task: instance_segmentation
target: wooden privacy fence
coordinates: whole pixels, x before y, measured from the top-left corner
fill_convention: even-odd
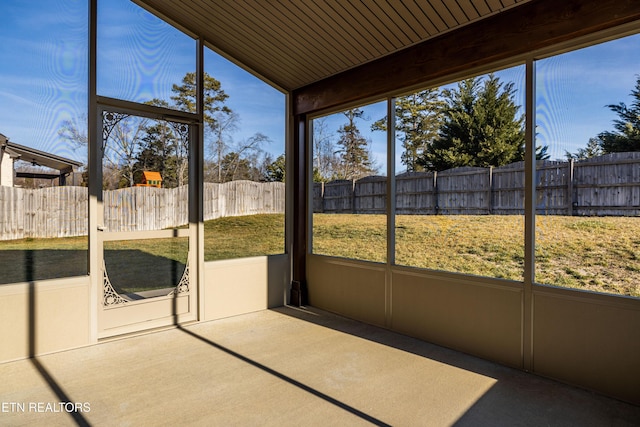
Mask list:
[[[537,213],[553,215],[640,216],[640,152],[611,154],[581,161],[538,161],[535,177]],[[396,176],[396,213],[404,214],[524,214],[524,162],[519,162],[498,168],[459,168],[437,173],[413,173]],[[33,190],[0,186],[0,240],[43,237],[67,237],[87,234],[88,194],[85,187],[53,187]],[[125,189],[103,192],[104,206],[104,225],[107,231],[155,230],[188,224],[188,201],[186,188],[164,189],[149,187],[134,187]],[[285,206],[285,183],[260,183],[248,181],[233,181],[224,184],[204,183],[204,219],[263,213],[283,213]],[[387,177],[372,176],[356,181],[335,181],[324,184],[316,183],[313,188],[313,212],[342,213],[385,213]]]
[[[246,215],[276,213],[285,213],[285,184],[281,182],[264,183],[241,180],[221,184],[209,183],[204,183],[204,219],[208,220],[222,217]]]
[[[538,161],[535,174],[536,196],[536,213],[549,215],[640,216],[640,152],[610,154],[580,161]],[[463,167],[440,172],[410,173],[396,176],[396,214],[524,214],[524,162],[518,162],[497,168]],[[313,212],[338,213],[385,213],[387,177],[374,176],[355,181],[343,180],[313,184]]]
[[[40,189],[26,189],[0,186],[0,240],[27,238],[67,237],[86,235],[88,226],[88,190],[84,187],[52,187]],[[135,187],[103,192],[104,212],[104,226],[106,231],[132,231],[155,230],[180,226],[188,223],[188,190],[186,186],[172,189],[164,189],[149,187]],[[226,216],[234,216],[264,213],[285,213],[285,184],[280,182],[264,183],[245,181],[234,181],[225,183],[204,183],[204,219],[208,220]]]
[[[83,187],[50,187],[35,190],[0,186],[0,240],[6,240],[33,237],[65,237],[83,235],[87,235],[88,190]]]

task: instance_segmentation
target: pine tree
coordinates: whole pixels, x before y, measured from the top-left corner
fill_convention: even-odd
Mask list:
[[[503,84],[491,73],[487,78],[471,78],[459,82],[457,89],[443,90],[443,97],[448,106],[443,109],[444,121],[438,137],[433,143],[432,149],[425,153],[418,161],[423,167],[432,170],[442,170],[464,166],[475,166],[484,167],[505,165],[516,161],[523,160],[525,136],[523,123],[524,115],[517,116],[519,108],[513,100],[515,91],[512,83]]]
[[[216,122],[215,113],[220,112],[227,114],[231,114],[231,109],[223,103],[229,98],[222,88],[220,81],[211,76],[206,72],[203,79],[204,81],[204,120],[211,128],[215,128]],[[190,72],[183,77],[181,85],[173,84],[172,91],[175,95],[170,98],[180,110],[196,113],[196,73]]]
[[[400,161],[406,166],[408,172],[424,171],[423,165],[419,163],[419,159],[429,150],[433,141],[437,138],[439,129],[442,124],[442,110],[445,104],[440,97],[438,88],[432,88],[397,98],[395,104],[395,114],[396,118],[395,129],[403,148]],[[387,122],[386,117],[373,123],[371,130],[387,131]]]
[[[175,168],[170,168],[167,161],[169,157],[173,155],[172,148],[175,144],[175,136],[167,122],[159,121],[145,128],[145,135],[142,139],[143,145],[141,150],[137,155],[134,174],[136,183],[142,183],[142,171],[156,171],[160,173],[163,179],[163,186],[169,188],[177,187],[177,177]]]
[[[339,128],[338,132],[340,136],[337,143],[340,147],[339,152],[341,156],[340,169],[337,174],[339,179],[359,179],[373,172],[372,162],[369,154],[369,142],[361,134],[355,123],[356,119],[364,119],[364,111],[358,108],[354,108],[343,112],[348,122]]]
[[[590,138],[585,148],[581,148],[575,153],[571,153],[565,150],[565,157],[569,160],[581,160],[599,156],[603,154],[602,149],[602,140],[598,138]]]
[[[224,154],[229,148],[225,143],[225,133],[235,130],[238,117],[225,103],[229,96],[223,91],[221,82],[204,72],[204,107],[205,137],[209,140],[214,139],[211,143],[216,159],[217,181],[222,183],[222,166]],[[196,73],[188,73],[183,77],[181,85],[174,84],[171,89],[174,94],[171,98],[177,108],[191,112],[196,112]]]
[[[286,164],[285,155],[281,153],[275,160],[271,160],[271,156],[267,156],[265,159],[266,166],[265,167],[264,179],[268,182],[284,182],[286,175]]]
[[[632,103],[629,107],[624,103],[606,105],[609,109],[617,114],[619,118],[614,121],[614,127],[618,132],[613,132],[605,131],[597,136],[601,141],[601,146],[603,153],[640,151],[640,76],[637,76],[635,88],[631,91],[631,95],[634,99]]]

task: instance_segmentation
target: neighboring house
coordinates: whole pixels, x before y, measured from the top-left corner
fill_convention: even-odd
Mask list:
[[[62,186],[66,185],[67,177],[78,169],[82,163],[11,142],[5,135],[0,134],[0,186],[15,186],[15,178],[26,178],[41,179],[53,181],[57,179],[58,186]],[[37,171],[16,171],[15,164],[18,159],[27,162],[34,166],[44,166],[52,171],[39,170]]]
[[[4,135],[0,134],[0,185],[5,186],[14,186],[14,163],[17,156],[16,154],[11,152],[11,150],[6,148],[6,144],[8,140]]]

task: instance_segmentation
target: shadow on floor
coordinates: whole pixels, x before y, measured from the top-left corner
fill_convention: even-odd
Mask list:
[[[35,286],[34,269],[34,258],[33,251],[24,251],[25,261],[25,268],[24,273],[29,284],[29,304],[28,334],[29,356],[32,364],[46,383],[49,388],[57,397],[60,404],[62,404],[62,409],[69,414],[69,415],[78,426],[91,426],[88,422],[78,410],[73,400],[69,398],[61,386],[38,359],[36,346],[37,340],[36,329],[37,321],[36,317],[37,301]]]
[[[292,378],[262,364],[208,339],[178,325],[176,326],[179,330],[221,351],[242,361],[296,387],[344,410],[376,426],[390,426],[390,425],[342,402]]]
[[[455,426],[514,426],[518,425],[535,426],[541,425],[588,426],[598,427],[603,425],[632,426],[640,426],[640,407],[623,402],[505,366],[399,334],[388,330],[351,320],[310,307],[281,307],[270,310],[292,317],[423,357],[454,367],[495,379],[496,383],[457,420]]]

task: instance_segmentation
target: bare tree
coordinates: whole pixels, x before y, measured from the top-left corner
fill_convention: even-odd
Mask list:
[[[236,130],[239,120],[238,114],[234,112],[223,112],[221,111],[214,114],[215,120],[209,127],[213,135],[212,140],[210,144],[210,148],[213,154],[214,159],[212,159],[216,166],[217,172],[217,182],[222,182],[222,160],[228,150],[230,144],[229,133]]]
[[[137,117],[121,113],[103,112],[103,131],[101,148],[102,152],[104,182],[110,182],[114,180],[107,175],[119,170],[120,178],[124,178],[127,186],[133,186],[136,158],[138,152],[141,146],[142,139],[145,134],[147,119]],[[82,148],[86,150],[88,143],[86,116],[71,120],[65,120],[58,132],[59,136],[72,144],[75,149]]]
[[[257,180],[261,179],[260,169],[261,157],[264,151],[262,148],[263,144],[271,142],[270,138],[261,133],[257,133],[231,148],[231,151],[223,156],[222,161],[222,181],[230,181],[238,179],[244,179]]]
[[[135,166],[144,135],[146,130],[147,120],[137,117],[113,113],[105,113],[102,152],[103,150],[103,165],[109,166],[120,171],[121,175],[126,181],[127,186],[132,187],[135,185],[134,178]]]
[[[320,180],[326,181],[330,179],[335,175],[336,167],[339,162],[339,158],[336,154],[336,150],[333,133],[329,132],[326,117],[313,120],[313,157],[314,177]]]
[[[64,120],[57,133],[60,138],[70,143],[71,146],[74,151],[80,150],[82,162],[87,165],[88,146],[87,121],[86,115],[81,115],[81,116],[71,119]]]

